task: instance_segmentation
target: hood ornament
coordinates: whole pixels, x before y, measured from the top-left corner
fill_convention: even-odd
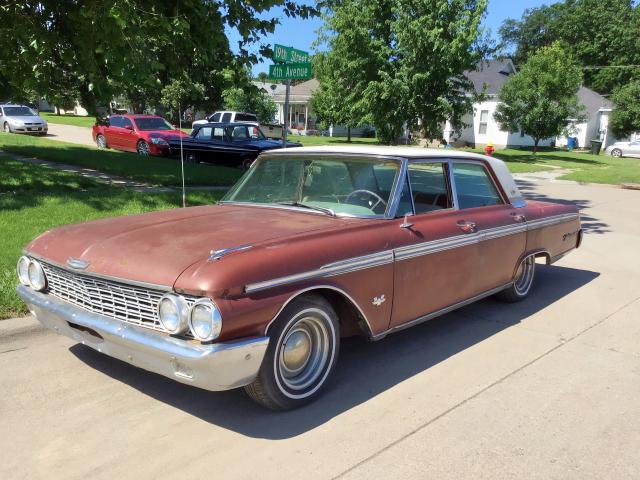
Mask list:
[[[89,266],[89,262],[88,262],[84,260],[71,257],[67,259],[66,264],[71,268],[79,270],[83,270],[87,268]]]
[[[252,248],[253,245],[249,244],[246,244],[235,247],[217,250],[211,250],[210,255],[207,262],[213,262],[211,261],[220,260],[224,256],[228,254],[245,250]]]

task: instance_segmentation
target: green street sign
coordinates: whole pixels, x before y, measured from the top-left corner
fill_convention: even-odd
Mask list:
[[[269,68],[269,78],[275,80],[302,79],[308,79],[312,77],[312,67],[311,63],[293,63],[291,64],[285,64],[271,65]]]
[[[273,61],[277,62],[288,63],[306,63],[310,62],[310,57],[308,52],[285,46],[277,44],[274,44],[273,55]]]

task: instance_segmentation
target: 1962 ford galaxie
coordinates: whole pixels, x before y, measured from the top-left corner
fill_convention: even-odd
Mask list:
[[[224,390],[243,386],[252,398],[271,409],[290,409],[316,398],[336,366],[341,336],[361,335],[375,340],[493,294],[511,303],[527,297],[534,279],[536,256],[551,263],[580,245],[583,236],[576,207],[524,199],[502,161],[472,153],[412,148],[354,148],[316,147],[264,152],[219,204],[96,221],[49,230],[28,245],[18,263],[19,294],[42,324],[108,355],[175,380],[209,390]]]

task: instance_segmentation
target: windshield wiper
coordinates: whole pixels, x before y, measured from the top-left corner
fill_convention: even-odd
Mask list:
[[[276,202],[281,205],[299,207],[322,212],[331,216],[335,217],[336,215],[333,209],[311,205],[295,201],[286,201],[284,202]]]

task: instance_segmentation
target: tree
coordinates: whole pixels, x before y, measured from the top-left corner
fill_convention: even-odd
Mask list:
[[[162,106],[167,109],[169,118],[176,122],[181,117],[183,112],[190,106],[197,104],[202,100],[205,90],[203,85],[194,82],[187,78],[183,78],[174,80],[162,89],[160,102]]]
[[[258,43],[263,36],[273,31],[278,22],[278,17],[267,12],[276,6],[283,15],[307,17],[316,14],[317,8],[286,0],[132,0],[79,2],[75,0],[42,0],[35,2],[7,0],[0,7],[0,70],[16,92],[34,90],[46,97],[61,94],[65,90],[56,79],[60,72],[68,72],[76,84],[82,105],[93,114],[107,107],[115,95],[129,96],[138,110],[159,103],[162,89],[176,80],[186,78],[205,86],[202,108],[217,106],[222,90],[229,86],[223,73],[226,68],[242,69],[258,62],[259,55],[269,55],[269,46],[260,45],[258,54],[247,50],[247,44]],[[239,44],[232,50],[227,37],[228,28],[237,31],[240,36]]]
[[[609,122],[614,134],[618,137],[624,137],[628,136],[632,133],[640,131],[640,81],[635,81],[616,90],[611,98],[616,108],[612,111]]]
[[[571,121],[583,121],[583,107],[579,104],[577,93],[582,81],[581,71],[572,58],[557,42],[550,46],[541,48],[538,52],[530,56],[526,63],[504,84],[499,95],[501,103],[497,106],[494,116],[502,130],[523,132],[534,138],[534,154],[537,150],[540,140],[561,135]]]
[[[256,114],[259,122],[266,123],[274,122],[273,121],[277,111],[277,107],[274,101],[269,95],[250,83],[242,87],[232,87],[224,90],[222,94],[225,108],[229,110],[252,113]]]
[[[355,125],[370,124],[375,126],[379,137],[384,143],[396,143],[404,126],[414,128],[419,125],[426,137],[440,137],[443,122],[448,119],[456,126],[460,126],[463,115],[471,110],[472,100],[467,93],[473,88],[462,72],[475,67],[482,55],[484,44],[480,23],[486,11],[486,0],[382,0],[374,2],[366,0],[325,1],[325,24],[317,43],[328,45],[329,50],[317,59],[315,66],[321,87],[314,97],[314,106],[327,121]]]
[[[499,31],[505,48],[515,47],[514,61],[519,65],[540,48],[559,41],[562,45],[584,69],[584,81],[587,86],[603,94],[608,94],[635,79],[640,79],[640,46],[638,42],[638,32],[640,32],[640,4],[631,0],[566,0],[552,5],[526,10],[520,20],[506,19]]]

